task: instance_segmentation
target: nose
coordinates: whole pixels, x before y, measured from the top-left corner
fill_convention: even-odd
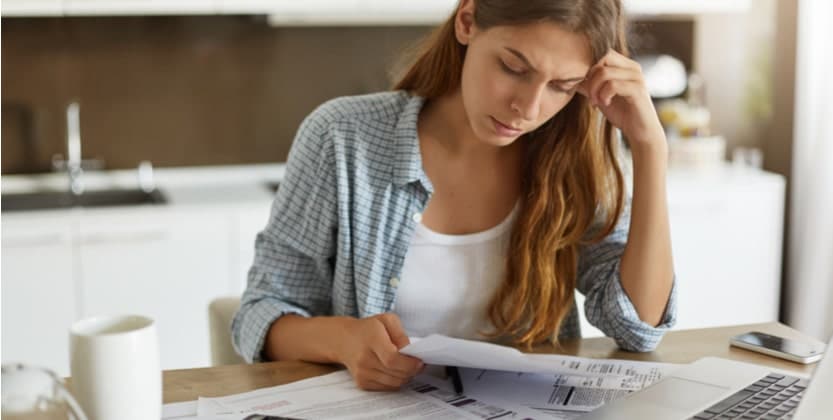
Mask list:
[[[543,88],[538,86],[527,86],[518,90],[513,98],[511,105],[512,111],[525,120],[534,121],[538,118],[540,111],[541,101],[543,93]]]

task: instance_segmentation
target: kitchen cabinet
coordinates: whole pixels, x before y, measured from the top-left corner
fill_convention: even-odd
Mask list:
[[[62,375],[69,374],[69,327],[76,318],[77,312],[74,254],[72,239],[76,225],[71,216],[35,216],[9,223],[9,219],[4,215],[2,230],[2,363],[19,362],[52,368]]]
[[[324,25],[331,24],[364,25],[396,25],[400,24],[415,25],[435,25],[447,18],[457,5],[457,0],[425,0],[417,2],[410,1],[366,0],[335,1],[330,0],[319,0],[311,2],[279,3],[272,2],[273,7],[267,12],[269,23],[276,26],[290,25]],[[234,2],[234,0],[221,0],[221,4]]]
[[[695,328],[722,325],[777,321],[779,312],[785,195],[785,180],[781,176],[760,171],[728,168],[722,174],[704,179],[683,171],[670,180],[669,195],[673,248],[680,289],[679,328]]]
[[[23,362],[51,368],[64,377],[69,375],[68,329],[75,320],[96,315],[135,313],[152,317],[157,322],[162,369],[170,369],[209,366],[210,358],[207,307],[214,298],[243,293],[247,269],[253,259],[255,234],[266,224],[271,198],[264,186],[262,196],[234,204],[207,201],[210,194],[198,197],[200,205],[132,206],[95,210],[79,209],[2,214],[2,362]]]
[[[248,5],[269,15],[269,23],[276,26],[343,24],[365,25],[416,24],[435,25],[446,19],[458,4],[457,0],[392,1],[388,0],[352,0],[348,1],[326,0],[319,0],[300,2],[277,2],[265,0],[247,0]],[[741,13],[748,9],[750,0],[624,0],[624,6],[627,14],[649,16],[656,15],[692,15],[708,13]],[[220,0],[221,13],[226,8],[235,9],[236,0]],[[245,7],[235,11],[246,14]]]
[[[671,170],[667,180],[669,213],[674,263],[678,290],[678,321],[674,329],[701,328],[726,325],[777,321],[779,313],[784,210],[785,206],[785,181],[782,176],[753,169],[740,169],[727,166],[715,171]],[[585,336],[602,336],[601,332],[588,323],[581,312],[582,330]],[[583,308],[583,297],[578,295],[579,307]]]
[[[18,361],[51,367],[61,375],[68,375],[68,328],[74,320],[90,315],[136,312],[155,317],[159,328],[163,368],[183,368],[209,364],[207,303],[215,297],[240,294],[245,286],[246,275],[254,256],[254,237],[268,221],[272,194],[262,181],[222,186],[219,181],[200,174],[210,186],[170,189],[171,204],[163,206],[143,206],[90,210],[69,210],[2,214],[2,362]],[[737,169],[728,166],[714,171],[669,170],[667,183],[672,242],[679,297],[677,329],[772,321],[778,319],[785,182],[783,177],[757,170]],[[583,335],[601,335],[584,318],[582,298],[578,297]],[[262,169],[273,181],[282,176],[282,171],[271,167]],[[167,183],[177,179],[187,181],[185,174],[170,174]],[[234,180],[236,175],[223,173],[218,179]],[[4,190],[10,181],[4,176]]]
[[[271,207],[270,204],[241,211],[236,214],[234,219],[235,225],[232,254],[235,260],[233,265],[236,269],[230,277],[231,282],[230,287],[234,294],[241,295],[245,288],[249,269],[254,261],[256,236],[260,231],[264,229],[268,221]]]
[[[623,0],[626,12],[631,15],[689,15],[715,13],[741,13],[748,10],[751,0]]]
[[[178,0],[174,1],[164,0],[65,0],[63,10],[65,15],[75,16],[94,15],[195,15],[216,13],[216,5],[215,0]]]
[[[155,212],[151,215],[138,209],[130,214],[99,215],[81,218],[79,252],[80,257],[82,317],[104,314],[139,313],[156,319],[160,345],[160,361],[163,369],[189,368],[210,365],[207,308],[213,298],[228,293],[229,258],[227,250],[228,218],[225,214],[214,212]]]
[[[457,0],[423,0],[418,2],[403,0],[190,0],[3,0],[2,13],[4,17],[19,16],[61,16],[118,15],[193,15],[216,14],[250,14],[269,15],[269,22],[274,25],[342,25],[437,24],[447,17],[457,4]],[[690,15],[706,13],[739,13],[748,9],[751,0],[624,0],[626,11],[633,15]]]
[[[61,16],[63,13],[63,4],[64,0],[3,0],[0,4],[0,9],[3,17],[16,16],[29,16],[33,17],[40,16]]]

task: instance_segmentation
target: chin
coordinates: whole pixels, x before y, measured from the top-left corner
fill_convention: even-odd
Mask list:
[[[510,145],[523,135],[525,133],[521,133],[520,135],[512,137],[503,136],[499,135],[492,130],[491,131],[491,127],[480,127],[480,129],[475,131],[475,135],[482,141],[487,144],[499,147],[504,147]]]
[[[514,143],[520,136],[515,137],[511,138],[507,137],[493,136],[490,142],[490,144],[492,144],[496,146],[503,147],[508,146]]]

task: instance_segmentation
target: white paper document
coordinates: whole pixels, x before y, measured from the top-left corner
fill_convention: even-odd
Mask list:
[[[162,408],[162,420],[189,419],[195,418],[197,414],[197,401],[188,401],[186,402],[172,403],[164,404]]]
[[[595,359],[549,354],[525,354],[513,348],[482,342],[452,338],[440,335],[433,335],[423,338],[412,339],[412,344],[399,351],[420,359],[427,363],[465,368],[460,370],[466,394],[483,401],[490,401],[496,398],[549,414],[552,418],[571,419],[611,401],[643,388],[664,377],[679,366],[672,364],[606,359]]]
[[[544,354],[527,354],[510,347],[477,341],[453,338],[441,335],[431,335],[425,338],[413,339],[411,344],[401,349],[400,352],[420,359],[427,364],[496,370],[515,372],[541,372],[565,374],[594,376],[601,373],[588,368],[588,361],[593,360],[571,356]]]
[[[568,416],[568,412],[585,412],[590,411],[608,402],[621,398],[630,393],[641,389],[670,374],[679,366],[672,364],[605,359],[584,359],[579,363],[581,375],[572,375],[545,373],[511,372],[467,368],[460,371],[465,393],[487,401],[492,397],[498,397],[526,407],[549,412],[553,412],[562,418]]]
[[[596,359],[546,354],[525,354],[513,348],[486,343],[434,335],[414,340],[400,352],[423,360],[427,364],[460,367],[464,388],[463,395],[454,394],[448,381],[428,375],[420,375],[398,392],[372,392],[359,389],[348,371],[344,370],[284,385],[216,398],[199,398],[195,405],[166,406],[164,419],[245,419],[255,415],[325,419],[414,419],[421,418],[444,419],[549,419],[571,420],[606,403],[643,388],[671,373],[679,365],[624,360]]]
[[[483,400],[464,393],[459,395],[453,392],[451,382],[429,375],[420,375],[408,386],[412,389],[443,401],[470,413],[481,419],[503,419],[524,420],[545,419],[549,417],[533,410],[497,397],[492,397],[488,400]]]
[[[217,398],[199,398],[197,406],[198,419],[209,416],[229,416],[242,419],[254,414],[300,418],[333,419],[473,419],[493,418],[495,412],[509,419],[524,419],[528,417],[513,416],[512,410],[470,399],[449,398],[447,390],[416,380],[398,392],[375,392],[359,390],[347,370],[342,371],[285,385]]]

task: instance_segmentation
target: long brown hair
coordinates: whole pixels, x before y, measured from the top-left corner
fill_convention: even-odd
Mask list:
[[[610,126],[582,95],[576,95],[562,110],[536,130],[524,135],[528,146],[522,178],[522,197],[519,215],[513,228],[507,257],[506,276],[490,303],[489,316],[496,329],[491,336],[509,337],[516,345],[529,346],[549,339],[556,343],[562,322],[573,306],[580,245],[600,240],[614,229],[624,203],[624,182],[616,154],[618,144]],[[626,55],[625,21],[620,0],[475,0],[474,23],[481,31],[498,26],[550,21],[569,31],[584,35],[590,43],[594,63],[611,49]],[[455,12],[446,22],[435,30],[423,44],[412,65],[394,88],[409,91],[429,100],[453,92],[459,88],[466,48],[455,37]]]

